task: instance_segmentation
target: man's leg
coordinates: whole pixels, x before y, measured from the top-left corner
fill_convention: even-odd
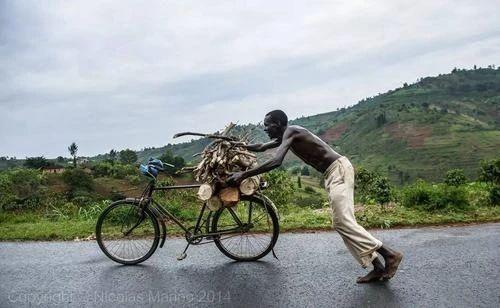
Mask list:
[[[385,263],[384,279],[388,279],[392,278],[395,274],[401,261],[403,257],[401,253],[394,250],[390,248],[385,245],[384,245],[378,249],[377,252],[383,256]]]
[[[371,271],[366,275],[362,277],[358,277],[357,281],[355,282],[360,283],[366,283],[375,281],[379,281],[384,279],[385,268],[380,259],[377,256],[372,262],[374,269]]]
[[[365,276],[358,278],[358,282],[361,283],[389,279],[393,277],[402,258],[402,254],[396,252],[384,245],[357,223],[354,213],[354,171],[349,162],[345,162],[332,172],[325,183],[329,194],[329,200],[331,204],[334,224],[335,228],[354,257],[360,262],[363,267],[367,267],[371,262],[374,267],[372,271]],[[380,253],[384,258],[386,264],[385,269],[380,259],[376,255],[375,251]]]

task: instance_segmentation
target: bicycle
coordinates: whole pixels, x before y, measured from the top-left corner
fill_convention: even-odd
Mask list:
[[[154,200],[153,195],[155,191],[162,191],[199,188],[200,184],[157,186],[157,177],[146,174],[145,170],[140,171],[152,178],[139,198],[127,198],[112,203],[102,212],[97,221],[96,228],[96,239],[100,248],[108,258],[116,262],[129,265],[141,263],[151,257],[158,247],[162,248],[165,244],[167,232],[166,222],[173,222],[183,230],[187,244],[184,250],[176,259],[182,260],[187,256],[186,252],[190,245],[198,245],[213,242],[224,255],[236,261],[254,261],[266,256],[270,251],[276,257],[273,250],[279,235],[279,223],[277,210],[272,201],[260,192],[267,186],[263,183],[258,192],[250,196],[242,195],[238,204],[232,207],[222,207],[215,211],[208,210],[208,214],[204,217],[208,202],[204,201],[194,226],[188,227],[162,205]],[[162,166],[169,165],[160,161]]]

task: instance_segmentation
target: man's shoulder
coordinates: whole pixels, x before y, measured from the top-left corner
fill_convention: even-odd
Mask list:
[[[311,134],[311,132],[307,129],[301,126],[297,125],[289,125],[287,128],[288,133],[291,134],[295,135],[304,134]]]

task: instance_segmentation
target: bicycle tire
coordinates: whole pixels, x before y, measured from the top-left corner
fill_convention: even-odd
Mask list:
[[[267,211],[272,222],[273,227],[271,240],[266,248],[261,252],[255,255],[251,256],[244,256],[238,255],[228,249],[221,241],[221,236],[217,236],[214,238],[214,242],[217,247],[223,254],[232,259],[238,261],[255,261],[260,259],[268,254],[274,247],[278,239],[279,233],[279,223],[277,214],[274,208],[261,198],[254,196],[242,196],[240,201],[247,201],[252,202],[261,206]],[[212,224],[212,232],[217,232],[219,219],[226,209],[227,208],[222,208],[214,213]],[[239,204],[236,206],[240,206]]]
[[[144,219],[149,219],[154,229],[154,238],[150,248],[144,255],[138,258],[131,260],[124,259],[117,256],[113,254],[107,249],[106,245],[103,241],[102,234],[102,226],[108,214],[116,208],[125,205],[138,207],[137,203],[130,201],[124,200],[120,200],[115,202],[110,205],[102,212],[97,221],[96,226],[96,239],[98,244],[100,248],[104,253],[107,257],[116,262],[121,264],[130,265],[138,264],[145,261],[149,259],[156,250],[158,246],[160,238],[160,228],[157,220],[153,213],[147,208],[144,209],[144,212],[147,217]],[[144,221],[144,220],[140,222],[141,225]]]

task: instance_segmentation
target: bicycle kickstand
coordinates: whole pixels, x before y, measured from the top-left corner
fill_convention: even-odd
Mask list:
[[[178,261],[184,260],[187,256],[186,252],[190,245],[190,243],[188,243],[184,250],[181,254],[176,257]]]

